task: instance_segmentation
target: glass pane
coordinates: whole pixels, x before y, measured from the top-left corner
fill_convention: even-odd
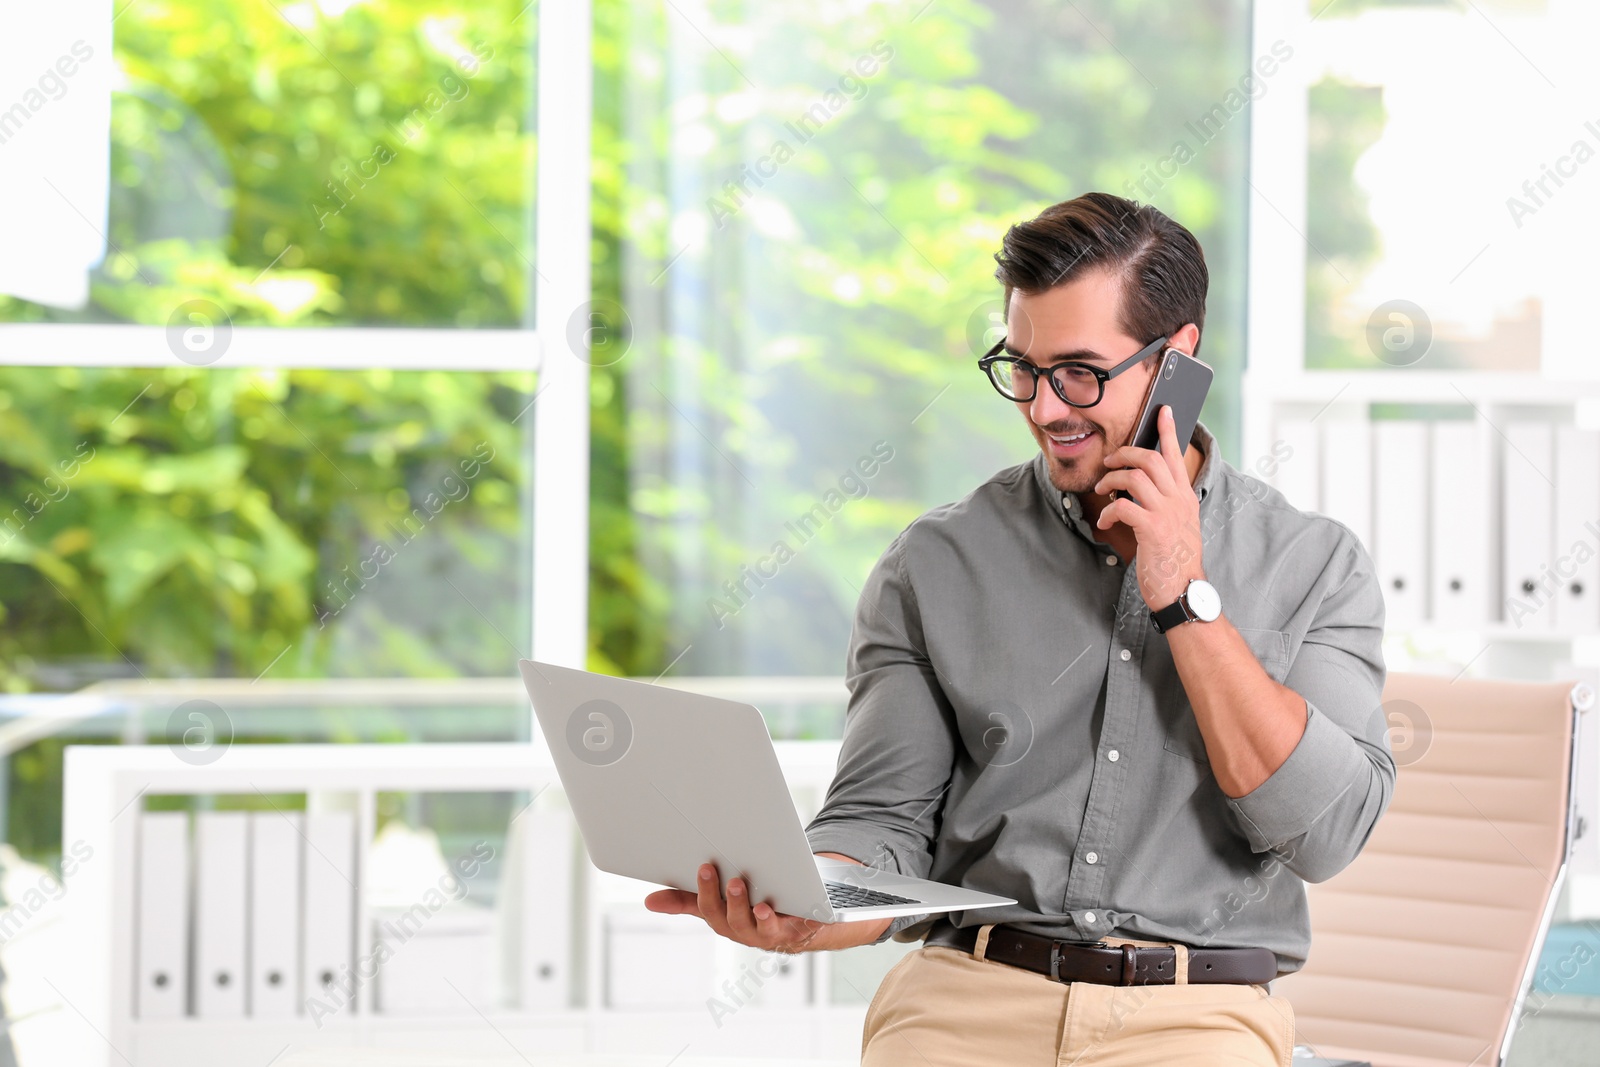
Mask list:
[[[1600,216],[1594,197],[1582,191],[1600,136],[1583,104],[1595,98],[1595,74],[1585,46],[1600,29],[1600,10],[1593,5],[1511,1],[1370,2],[1333,4],[1303,34],[1309,93],[1306,367],[1315,368],[1399,368],[1534,372],[1583,378],[1595,375],[1586,351],[1592,270],[1586,248],[1571,235],[1592,232]]]
[[[164,325],[191,300],[213,305],[233,323],[284,326],[362,324],[477,327],[531,326],[534,38],[538,8],[521,0],[469,3],[451,0],[261,4],[229,0],[120,5],[114,27],[117,80],[111,103],[110,204],[73,204],[84,220],[107,219],[108,257],[91,272],[87,306],[53,307],[0,295],[0,321],[113,321]]]
[[[1068,367],[1054,372],[1053,376],[1060,385],[1069,402],[1081,405],[1092,405],[1098,402],[1101,395],[1101,386],[1096,376],[1086,369],[1077,367]]]
[[[527,406],[534,375],[517,373],[28,368],[0,368],[0,689],[65,691],[103,679],[501,676],[529,643],[531,520]]]
[[[1241,0],[1198,8],[1104,2],[937,5],[909,2],[861,6],[711,4],[688,14],[633,9],[617,34],[629,47],[597,55],[596,152],[626,177],[597,189],[596,219],[606,256],[596,264],[596,287],[625,307],[633,337],[628,356],[596,371],[592,666],[642,675],[839,675],[861,581],[894,536],[924,510],[961,497],[1000,469],[1027,460],[1037,448],[1014,407],[997,396],[975,365],[1002,327],[993,256],[1008,225],[1093,188],[1150,201],[1193,229],[1205,248],[1213,284],[1202,354],[1219,372],[1204,418],[1231,455],[1237,447],[1237,376],[1242,363],[1247,122],[1241,80],[1251,68],[1249,6]]]
[[[1027,397],[1034,391],[1035,383],[1033,375],[1019,362],[1004,361],[990,365],[990,376],[1006,396]]]

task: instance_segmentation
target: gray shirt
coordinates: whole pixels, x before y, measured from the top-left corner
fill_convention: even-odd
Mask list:
[[[1358,854],[1391,798],[1395,774],[1382,705],[1384,601],[1368,553],[1350,529],[1330,517],[1297,511],[1274,489],[1225,463],[1209,430],[1198,424],[1191,439],[1206,457],[1196,475],[1205,572],[1231,621],[1269,675],[1306,699],[1305,735],[1280,767],[1248,795],[1230,799],[1211,774],[1204,741],[1164,636],[1153,629],[1137,583],[1138,557],[1125,566],[1089,523],[1077,496],[1052,487],[1043,455],[997,474],[965,498],[922,515],[896,538],[872,570],[860,596],[846,665],[850,696],[836,777],[807,833],[813,850],[837,852],[885,869],[1014,897],[1018,905],[949,914],[958,927],[1000,921],[1055,938],[1092,941],[1107,935],[1217,947],[1259,946],[1276,953],[1281,974],[1300,969],[1310,945],[1305,885],[1334,876]],[[883,937],[916,941],[935,920],[916,915],[895,921]]]

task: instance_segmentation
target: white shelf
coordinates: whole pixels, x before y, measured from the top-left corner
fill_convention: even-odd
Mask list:
[[[1570,406],[1586,400],[1600,399],[1600,380],[1557,381],[1532,374],[1508,372],[1429,370],[1395,368],[1366,370],[1247,371],[1241,376],[1247,410],[1254,403],[1294,402],[1299,403],[1354,402],[1515,404]]]
[[[863,1005],[828,1003],[827,961],[814,956],[812,1003],[803,1009],[743,1005],[731,1017],[717,1018],[705,1006],[693,1011],[630,1011],[599,1008],[604,947],[599,923],[618,897],[637,907],[643,899],[639,884],[620,894],[619,882],[584,863],[579,868],[572,997],[576,1006],[566,1011],[508,1011],[429,1016],[389,1016],[374,1012],[373,982],[361,984],[353,1011],[287,1020],[139,1020],[133,1013],[135,902],[128,889],[135,871],[138,818],[144,795],[187,795],[305,793],[309,799],[344,798],[357,812],[357,871],[368,870],[378,792],[530,792],[541,806],[562,804],[559,779],[542,738],[528,744],[234,745],[212,764],[193,765],[177,759],[167,746],[70,746],[66,751],[63,841],[84,842],[93,852],[71,881],[59,958],[73,962],[50,976],[62,998],[87,1025],[72,1028],[79,1042],[63,1063],[173,1067],[248,1060],[243,1050],[260,1048],[263,1064],[290,1045],[371,1046],[387,1041],[445,1042],[445,1047],[504,1048],[500,1031],[532,1050],[674,1054],[691,1041],[696,1051],[755,1057],[775,1044],[807,1055],[850,1056],[858,1049]],[[779,761],[804,817],[822,796],[836,768],[839,741],[776,742]],[[356,894],[356,960],[373,952],[372,906],[364,889]],[[677,1043],[662,1047],[663,1034]]]

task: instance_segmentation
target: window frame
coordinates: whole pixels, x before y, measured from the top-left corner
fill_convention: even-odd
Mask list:
[[[539,152],[535,166],[533,322],[530,329],[456,329],[373,327],[234,327],[227,352],[212,365],[227,367],[483,371],[532,370],[538,375],[535,398],[527,414],[532,424],[532,658],[579,668],[586,660],[588,541],[589,435],[587,335],[565,327],[590,299],[590,249],[589,127],[592,111],[591,0],[561,0],[537,5],[539,28],[535,75]],[[175,365],[165,326],[128,324],[0,323],[0,366],[163,367]],[[561,264],[561,270],[539,270],[537,264]]]

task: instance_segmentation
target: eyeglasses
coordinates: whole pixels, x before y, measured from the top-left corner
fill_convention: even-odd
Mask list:
[[[1023,359],[1002,354],[1006,343],[1003,338],[977,363],[999,394],[1015,403],[1031,402],[1036,395],[1038,377],[1047,376],[1056,395],[1066,404],[1080,408],[1093,407],[1101,401],[1107,381],[1161,350],[1170,338],[1163,335],[1109,370],[1084,362],[1063,362],[1043,369]]]

